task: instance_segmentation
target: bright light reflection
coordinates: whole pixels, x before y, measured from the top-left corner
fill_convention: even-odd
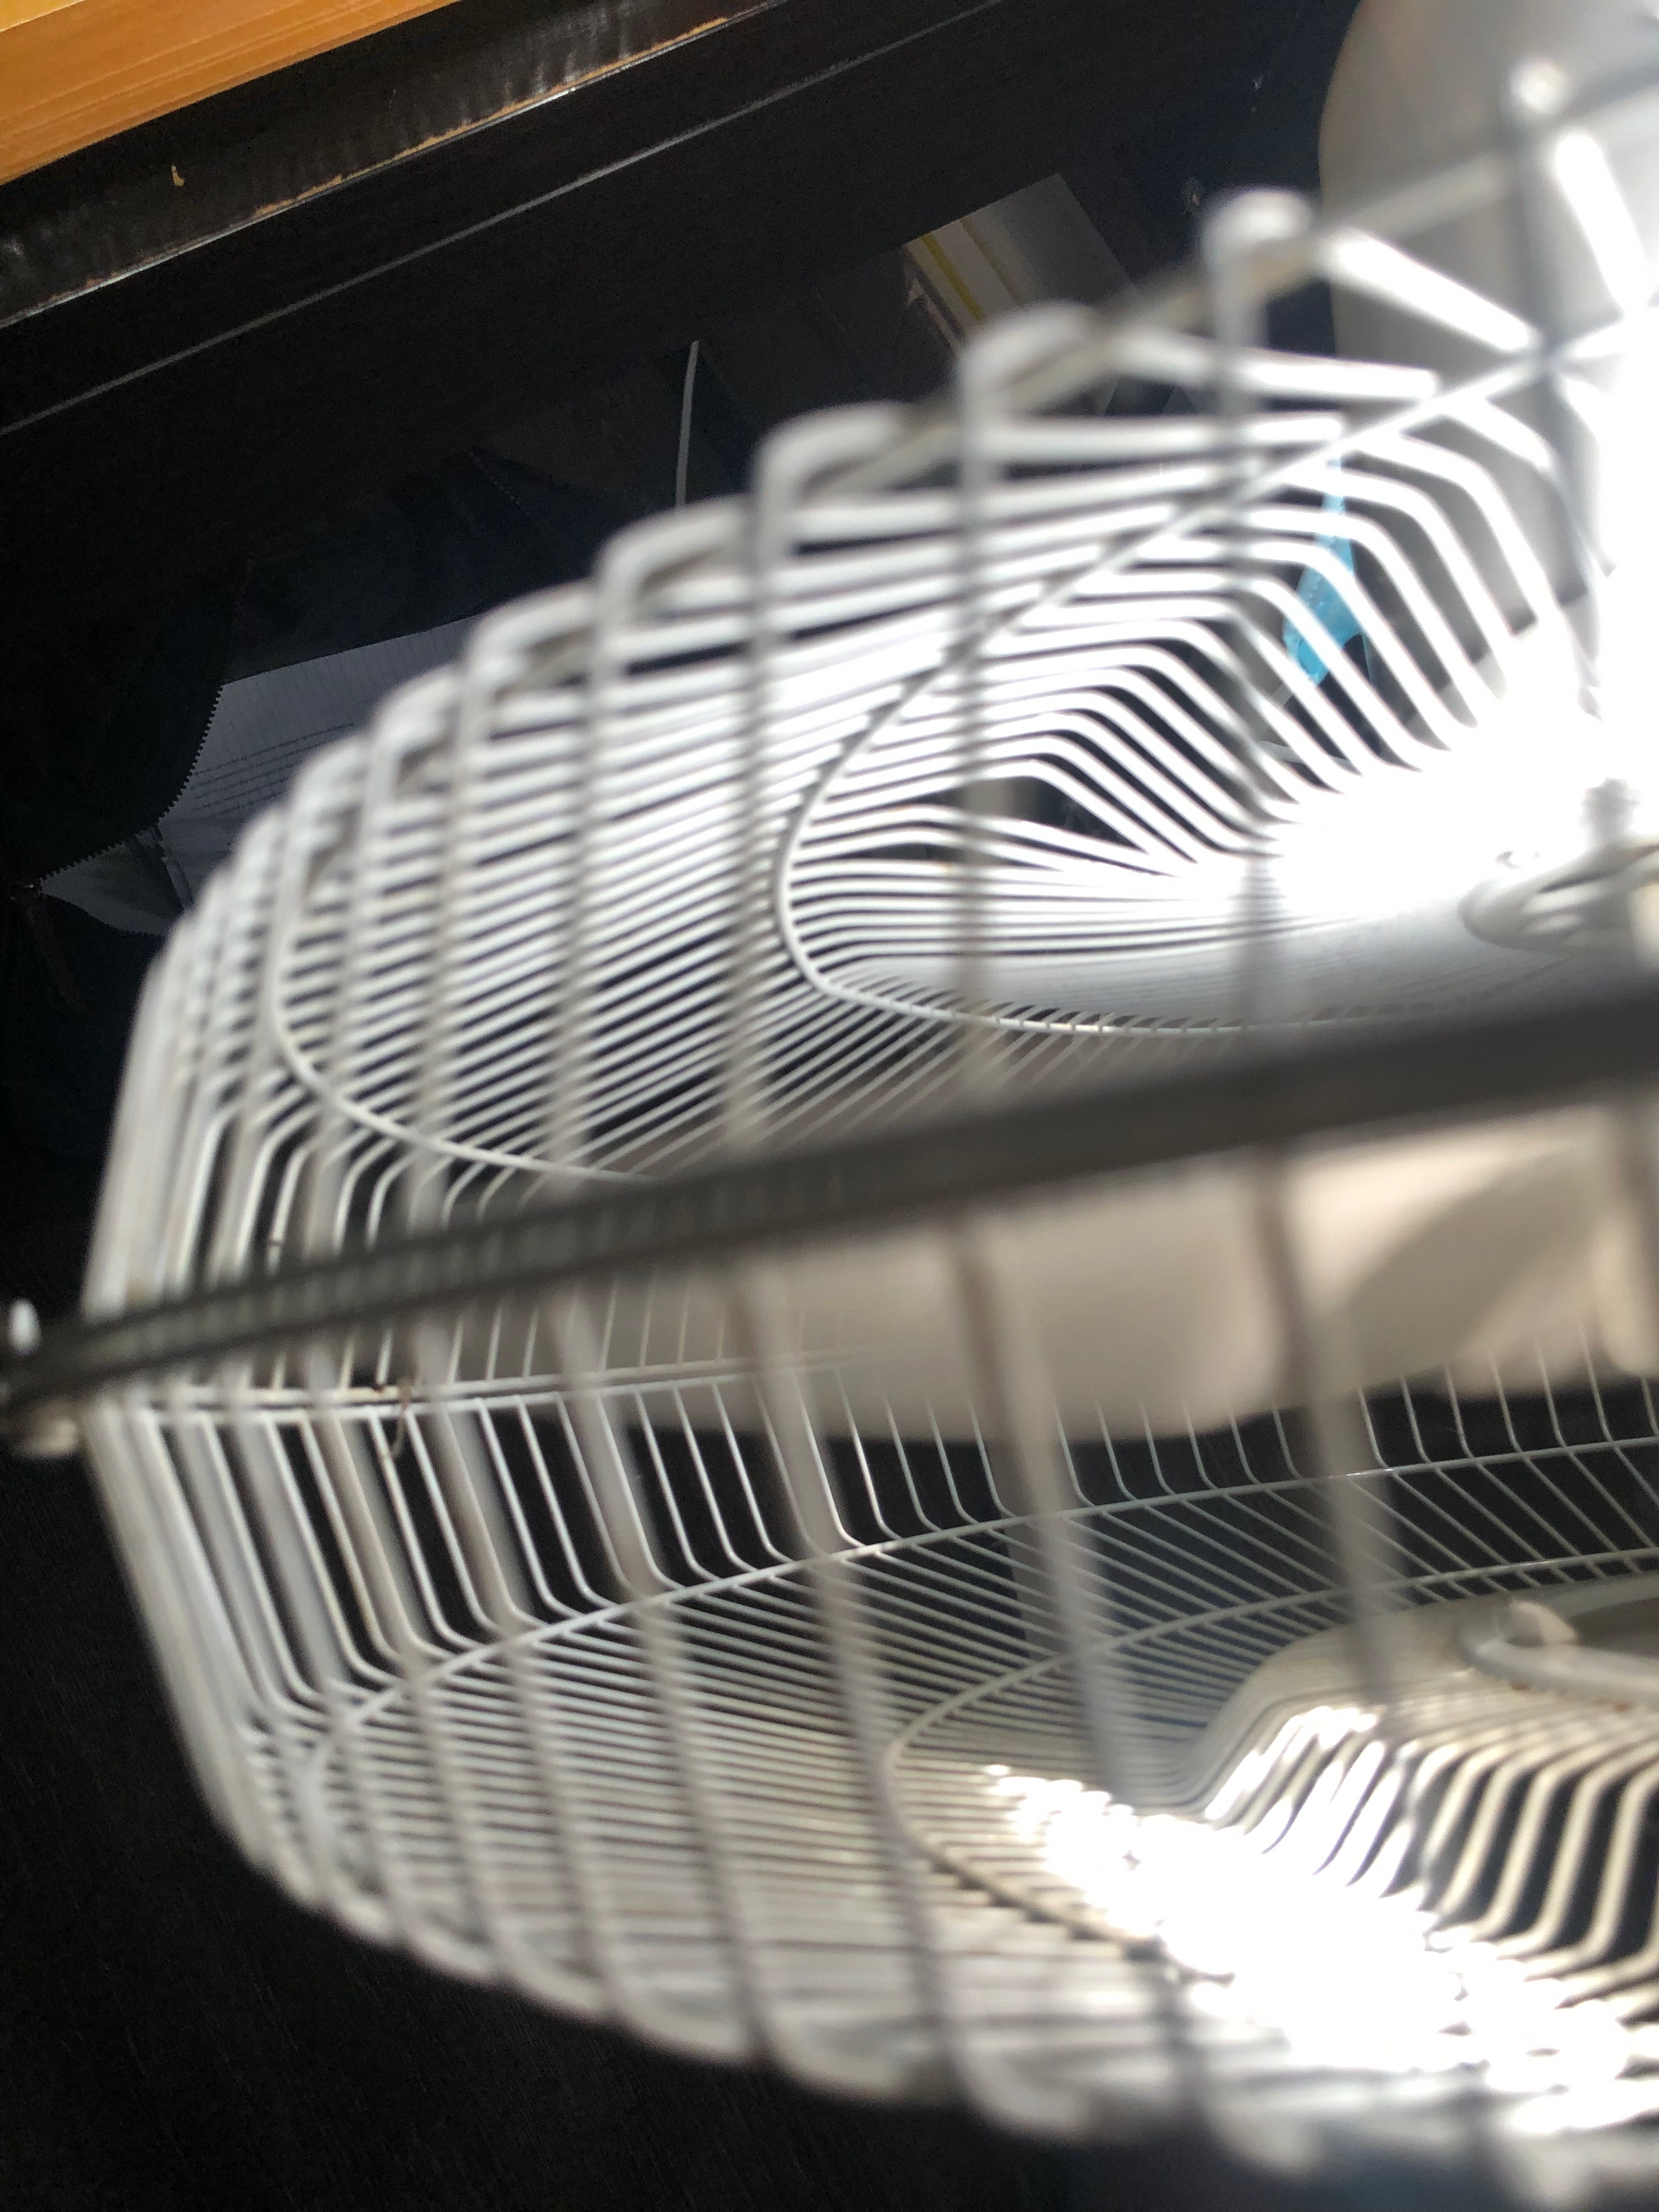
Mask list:
[[[1140,1815],[1076,1781],[1041,1778],[991,1766],[986,1776],[1021,1840],[1039,1849],[1045,1865],[1127,1938],[1156,1938],[1175,1960],[1200,1978],[1188,1992],[1194,2008],[1279,2033],[1297,2061],[1325,2069],[1387,2075],[1436,2074],[1478,2066],[1492,2089],[1528,2099],[1517,2117],[1531,2134],[1605,2124],[1585,2114],[1624,2117],[1653,2094],[1650,2081],[1613,2087],[1633,2055],[1623,2025],[1600,2003],[1564,2004],[1559,1984],[1527,1979],[1521,1965],[1440,1931],[1409,1895],[1367,1896],[1322,1869],[1349,1816],[1337,1792],[1326,1802],[1322,1835],[1309,1835],[1300,1817],[1276,1845],[1246,1830],[1165,1814]],[[1303,1738],[1333,1743],[1360,1717],[1328,1709],[1298,1717]],[[1251,1784],[1240,1769],[1216,1802],[1241,1802]],[[1263,1752],[1249,1761],[1259,1781],[1277,1758]]]

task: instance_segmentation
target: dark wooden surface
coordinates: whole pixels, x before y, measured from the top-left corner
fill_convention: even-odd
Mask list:
[[[161,252],[129,272],[0,325],[0,535],[22,592],[115,602],[179,581],[228,546],[256,542],[447,453],[567,392],[688,340],[714,318],[878,252],[1056,167],[1192,96],[1276,11],[1255,0],[768,0],[709,31],[659,47],[552,99],[521,105],[246,222]],[[49,171],[15,204],[0,195],[0,229],[39,238],[54,218]],[[82,160],[82,192],[119,192],[118,142]],[[252,101],[266,137],[283,126],[275,82],[222,100]],[[338,103],[371,40],[328,59],[330,97]],[[450,35],[467,9],[451,9],[383,38]],[[154,125],[141,137],[152,158],[166,143]]]

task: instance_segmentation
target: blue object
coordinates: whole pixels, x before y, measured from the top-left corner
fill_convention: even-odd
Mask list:
[[[1323,625],[1339,648],[1359,633],[1359,625],[1346,601],[1324,575],[1311,568],[1304,570],[1297,588],[1297,598]],[[1329,671],[1326,661],[1289,617],[1283,627],[1283,642],[1298,666],[1316,684],[1322,682]],[[1334,553],[1351,574],[1355,572],[1352,549],[1349,538],[1321,535],[1316,543],[1322,549]],[[1340,494],[1328,494],[1322,505],[1326,512],[1343,513],[1345,503]]]

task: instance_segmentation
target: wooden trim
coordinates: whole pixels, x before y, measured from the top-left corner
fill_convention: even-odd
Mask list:
[[[26,22],[73,5],[82,4],[82,0],[0,0],[0,33],[10,30]]]
[[[446,5],[455,0],[0,0],[0,181],[17,176],[120,131],[289,64]]]
[[[707,335],[723,319],[862,263],[1006,194],[1217,83],[1247,82],[1258,16],[1230,0],[728,0],[726,21],[473,126],[453,131],[288,204],[160,252],[139,226],[143,258],[0,326],[0,547],[27,550],[5,573],[0,627],[161,598],[230,554],[301,526],[562,399]],[[471,16],[471,0],[199,105],[193,120],[292,89],[298,125],[314,130],[317,72],[338,74],[337,97],[380,44],[434,41]],[[234,132],[204,138],[200,173],[241,159]],[[708,0],[640,0],[641,15],[695,16]],[[121,166],[131,155],[113,142],[59,167]],[[165,176],[171,125],[150,125],[147,157]],[[9,190],[50,202],[48,173]]]

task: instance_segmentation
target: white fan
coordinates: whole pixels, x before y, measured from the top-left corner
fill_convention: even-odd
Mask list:
[[[769,441],[751,498],[661,517],[614,540],[592,580],[483,623],[457,666],[401,691],[254,823],[154,969],[135,1038],[78,1331],[8,1374],[15,1405],[72,1399],[207,1794],[257,1862],[358,1931],[711,2057],[764,2057],[823,2087],[967,2098],[996,2118],[1066,2136],[1200,2113],[1261,2156],[1297,2162],[1358,2138],[1502,2160],[1537,2189],[1638,2161],[1658,2100],[1640,1851],[1601,1853],[1600,1905],[1567,1874],[1659,1769],[1648,1703],[1592,1663],[1528,1707],[1505,1654],[1565,1641],[1577,1589],[1659,1567],[1644,1126],[1589,1103],[1469,1127],[1357,1130],[1648,1066],[1650,1048],[1559,999],[1642,936],[1649,863],[1639,548],[1609,577],[1540,394],[1564,394],[1618,453],[1652,311],[1614,289],[1569,333],[1544,329],[1436,261],[1437,226],[1484,209],[1612,268],[1656,109],[1645,90],[1533,116],[1518,143],[1329,224],[1267,195],[1217,217],[1205,273],[1115,319],[1043,310],[988,333],[935,407],[815,417]],[[1258,342],[1267,301],[1310,280],[1407,319],[1445,364],[1293,357]],[[1273,1042],[1265,1063],[1225,1056],[1242,1028]],[[1561,1828],[1548,1790],[1594,1771]],[[1363,1955],[1375,2003],[1328,1968]]]

